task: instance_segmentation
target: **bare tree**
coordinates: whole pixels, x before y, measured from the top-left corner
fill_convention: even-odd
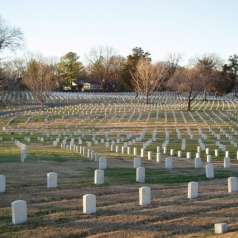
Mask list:
[[[217,56],[213,54],[207,54],[200,58],[197,58],[195,61],[195,68],[196,66],[199,70],[202,77],[201,78],[203,86],[204,98],[205,102],[207,99],[207,93],[210,92],[213,87],[213,83],[214,77],[213,79],[214,73],[214,71],[220,70],[222,66],[222,62],[220,58]]]
[[[12,60],[4,62],[1,63],[2,70],[2,74],[3,72],[5,76],[2,82],[2,86],[7,90],[18,90],[21,88],[22,84],[22,80],[24,73],[26,69],[26,61],[22,58],[17,58]]]
[[[203,88],[203,86],[201,80],[201,75],[200,71],[196,68],[188,68],[186,69],[185,68],[177,70],[169,82],[169,84],[170,88],[179,92],[186,95],[187,101],[187,110],[191,112],[191,105],[192,103]]]
[[[27,66],[26,72],[24,76],[24,82],[27,87],[32,93],[36,100],[40,103],[41,107],[43,107],[47,96],[48,96],[49,92],[53,90],[56,86],[56,79],[55,81],[56,75],[55,68],[53,65],[49,65],[38,59],[31,59]]]
[[[6,24],[0,15],[0,52],[6,49],[14,50],[15,49],[21,45],[23,41],[23,35],[21,31],[18,28],[12,27]],[[8,78],[2,67],[0,69],[0,90],[6,89],[9,83]]]
[[[22,45],[23,39],[23,35],[19,28],[12,27],[6,24],[2,18],[0,16],[0,51],[4,49],[9,49],[13,50]]]
[[[167,71],[165,65],[161,64],[154,65],[149,62],[145,59],[141,58],[138,63],[135,71],[131,71],[132,82],[134,90],[137,94],[142,94],[146,96],[146,104],[150,103],[149,102],[149,97],[153,94],[155,90],[159,88],[165,77],[164,77]]]
[[[123,61],[124,63],[124,58],[119,55],[117,55],[115,50],[113,48],[109,47],[100,47],[92,49],[88,57],[89,61],[89,65],[88,70],[90,72],[91,78],[95,79],[99,82],[104,91],[109,91],[113,89],[113,82],[118,79],[120,75],[120,71],[122,67]]]
[[[167,67],[167,75],[168,79],[171,78],[176,71],[179,67],[179,63],[181,59],[182,58],[180,54],[172,53],[170,53],[167,58],[166,62],[165,63]]]

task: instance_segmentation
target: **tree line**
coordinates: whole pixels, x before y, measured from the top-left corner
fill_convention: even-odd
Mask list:
[[[175,91],[180,94],[186,96],[188,104],[188,110],[191,110],[191,103],[196,98],[199,93],[203,92],[205,101],[208,94],[221,95],[234,91],[234,96],[238,96],[237,88],[238,74],[238,55],[234,54],[228,58],[227,63],[224,64],[220,58],[215,55],[210,54],[206,54],[201,57],[194,58],[192,62],[187,66],[181,66],[181,56],[174,54],[170,54],[166,60],[154,63],[151,59],[151,54],[140,47],[133,48],[130,54],[126,57],[119,55],[112,47],[100,47],[92,49],[88,55],[87,59],[88,63],[85,65],[80,61],[80,57],[74,52],[69,52],[63,56],[57,61],[37,56],[29,56],[7,61],[1,61],[1,53],[7,49],[13,50],[22,46],[23,42],[23,35],[20,29],[7,25],[0,17],[0,86],[1,90],[30,90],[35,98],[43,105],[46,94],[52,91],[62,91],[60,90],[74,91],[81,90],[78,86],[84,82],[88,82],[94,85],[103,92],[135,92],[135,97],[144,96],[146,103],[150,103],[150,97],[154,92],[165,90]]]

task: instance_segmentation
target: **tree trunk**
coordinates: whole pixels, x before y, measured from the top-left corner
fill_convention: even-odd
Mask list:
[[[205,88],[204,93],[204,101],[207,101],[207,90]]]
[[[191,99],[189,97],[187,107],[187,111],[191,111]]]
[[[238,88],[238,82],[235,81],[235,86],[234,95],[236,99],[238,96],[238,92],[237,94]]]
[[[148,106],[149,102],[149,95],[147,93],[146,98],[146,103]]]
[[[191,107],[192,97],[191,98],[192,94],[192,89],[189,93],[188,98],[187,111],[191,111]]]
[[[40,101],[40,105],[42,111],[44,108],[44,100],[42,99]]]

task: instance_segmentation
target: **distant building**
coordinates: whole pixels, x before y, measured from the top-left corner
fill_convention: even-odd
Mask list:
[[[102,86],[98,83],[94,81],[82,80],[77,80],[75,83],[74,88],[75,86],[75,91],[90,92],[99,92],[103,90]]]

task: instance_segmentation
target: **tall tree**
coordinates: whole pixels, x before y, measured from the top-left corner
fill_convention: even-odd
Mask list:
[[[125,58],[119,55],[115,55],[111,57],[109,63],[108,74],[106,78],[110,79],[108,80],[107,81],[107,89],[111,91],[121,91],[124,87],[122,79],[122,74],[123,66],[125,62]]]
[[[39,59],[32,59],[28,62],[24,78],[24,82],[26,86],[32,93],[32,94],[39,104],[43,107],[47,96],[48,96],[49,92],[56,88],[56,83],[56,71],[54,66],[46,64],[46,63]]]
[[[205,102],[207,99],[207,93],[210,92],[213,87],[213,82],[212,82],[214,74],[214,71],[219,70],[221,67],[221,61],[217,56],[210,54],[212,55],[206,55],[200,58],[198,58],[195,66],[197,67],[200,72],[203,87],[204,97]]]
[[[1,64],[0,69],[0,91],[7,89],[7,79],[5,78],[7,78],[3,67],[2,66]]]
[[[182,57],[178,54],[172,53],[171,52],[165,61],[160,62],[159,61],[157,65],[161,65],[162,64],[166,70],[165,69],[164,80],[163,78],[161,85],[160,83],[160,88],[157,89],[162,90],[166,90],[169,79],[171,79],[176,71],[180,68],[179,62],[181,58]]]
[[[100,47],[92,49],[89,55],[89,65],[88,69],[90,73],[91,78],[99,83],[104,91],[118,91],[121,86],[120,85],[120,81],[122,66],[124,62],[124,58],[119,55],[117,55],[115,50],[113,48],[109,47]]]
[[[83,64],[79,61],[79,57],[76,53],[72,52],[68,52],[67,54],[62,57],[61,57],[60,61],[57,66],[58,74],[58,76],[60,79],[62,86],[68,88],[70,91],[72,88],[74,83],[77,79],[81,72],[82,73],[84,69],[84,68]]]
[[[141,58],[137,64],[135,70],[130,71],[132,79],[132,83],[134,90],[138,95],[141,94],[145,96],[146,98],[146,104],[150,103],[149,102],[149,97],[153,94],[156,89],[158,89],[162,82],[165,77],[166,72],[166,68],[163,64],[155,65],[151,64],[149,61],[144,58]]]
[[[182,94],[184,94],[187,99],[187,110],[191,112],[191,109],[192,103],[203,88],[203,85],[201,79],[201,74],[199,69],[195,67],[193,68],[181,68],[177,70],[169,82],[169,87],[174,90]]]
[[[215,93],[216,96],[221,96],[230,92],[234,89],[235,82],[225,70],[220,71],[216,70],[218,71],[214,71],[212,77],[210,87],[210,91],[214,93]]]
[[[17,90],[22,89],[23,85],[22,83],[22,79],[26,69],[26,61],[22,58],[18,58],[11,60],[2,62],[1,66],[3,74],[5,75],[4,80],[4,88],[7,90]]]
[[[234,94],[237,98],[238,96],[238,55],[234,54],[235,55],[230,56],[228,60],[228,64],[225,64],[223,67],[223,72],[227,74],[228,74],[229,77],[232,82],[233,80]]]
[[[135,73],[137,65],[141,59],[145,59],[146,61],[151,62],[150,54],[149,52],[145,52],[141,47],[136,47],[132,49],[132,53],[131,54],[127,56],[127,59],[123,67],[122,75],[122,79],[125,85],[127,85],[127,88],[131,90],[133,90],[133,81],[131,73]]]

